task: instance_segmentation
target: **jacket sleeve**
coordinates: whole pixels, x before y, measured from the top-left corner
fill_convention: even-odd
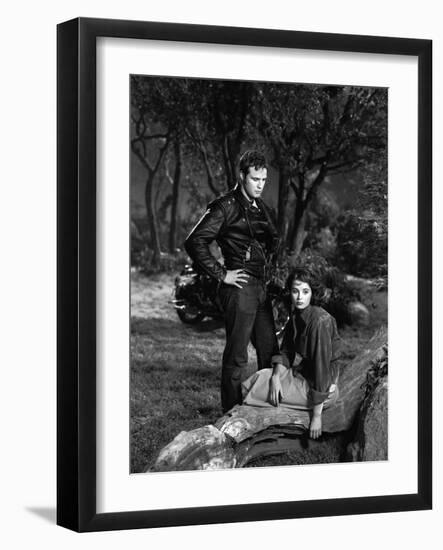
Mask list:
[[[215,278],[222,281],[226,274],[226,270],[214,257],[211,253],[209,246],[217,237],[225,220],[224,210],[222,206],[215,201],[209,205],[207,210],[203,216],[187,237],[184,244],[186,250],[198,269]]]
[[[319,404],[325,401],[329,394],[329,389],[333,381],[330,365],[332,357],[332,348],[333,324],[330,318],[326,318],[321,320],[312,327],[309,342],[309,355],[311,359],[313,367],[313,384],[310,396],[313,405]]]
[[[271,364],[282,364],[289,369],[292,363],[294,355],[294,330],[292,318],[290,318],[287,323],[284,330],[282,342],[280,348],[280,352],[272,356]]]

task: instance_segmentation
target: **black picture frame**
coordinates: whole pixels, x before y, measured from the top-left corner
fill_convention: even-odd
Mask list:
[[[79,18],[58,25],[57,173],[58,187],[57,209],[58,253],[57,396],[57,524],[79,532],[296,518],[430,509],[432,505],[432,268],[432,151],[432,44],[431,40],[333,34],[149,22]],[[418,356],[418,449],[417,494],[235,505],[159,510],[122,511],[115,513],[96,513],[96,318],[96,41],[98,37],[145,39],[202,43],[259,46],[343,52],[391,54],[416,56],[418,60]]]

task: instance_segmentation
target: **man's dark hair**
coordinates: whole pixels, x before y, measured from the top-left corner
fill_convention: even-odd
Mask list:
[[[245,177],[248,173],[250,167],[253,167],[258,170],[258,169],[267,168],[267,163],[264,154],[256,150],[248,150],[243,153],[240,159],[239,164],[239,169],[240,171]]]
[[[300,268],[295,268],[290,272],[286,281],[286,290],[290,293],[294,281],[297,280],[306,283],[310,286],[312,292],[311,305],[322,305],[326,292],[326,288],[319,276],[316,276],[309,268],[298,267]]]

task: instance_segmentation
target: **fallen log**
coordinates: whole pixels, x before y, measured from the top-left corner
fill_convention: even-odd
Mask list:
[[[306,435],[310,422],[310,412],[272,406],[256,407],[245,405],[237,405],[214,424],[178,434],[173,441],[161,450],[151,471],[169,471],[238,468],[244,466],[254,458],[299,449],[306,444],[302,436]],[[332,433],[347,431],[352,427],[366,394],[366,381],[368,373],[374,365],[387,359],[387,331],[383,328],[369,341],[366,349],[353,360],[341,369],[339,381],[340,395],[335,405],[324,411],[322,416],[323,432]]]

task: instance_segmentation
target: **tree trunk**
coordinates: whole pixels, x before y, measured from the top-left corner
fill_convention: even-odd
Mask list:
[[[148,224],[149,224],[151,239],[151,246],[153,250],[153,265],[157,264],[160,258],[161,252],[158,224],[154,204],[153,181],[153,175],[150,175],[146,181],[145,192],[145,202]]]
[[[294,222],[290,239],[290,249],[293,259],[296,260],[302,251],[307,232],[305,230],[307,215],[309,208],[316,196],[319,187],[325,179],[327,172],[327,165],[323,163],[314,179],[307,188],[306,185],[309,177],[307,173],[300,173],[298,177],[299,181],[298,189],[294,187],[294,191],[296,195],[296,205],[294,218]]]
[[[231,156],[230,160],[231,164],[232,184],[232,188],[231,185],[231,181],[230,184],[230,189],[235,187],[237,183],[237,175],[236,168],[237,170],[236,162],[238,151],[238,147],[237,149],[237,153],[232,153],[231,151]]]
[[[215,183],[215,180],[208,156],[208,153],[204,145],[200,143],[199,148],[202,158],[203,162],[206,172],[207,176],[207,180],[208,186],[214,195],[216,197],[219,193]]]
[[[176,243],[178,220],[178,213],[179,191],[181,175],[182,163],[181,149],[179,141],[176,141],[174,147],[176,160],[174,173],[172,194],[171,211],[171,217],[169,237],[169,249],[170,253],[174,253],[176,248]]]
[[[229,136],[225,134],[223,141],[222,152],[223,156],[223,160],[225,168],[225,173],[226,181],[228,189],[233,189],[236,183],[235,164],[235,158],[232,158],[229,141]]]
[[[297,201],[295,212],[294,224],[290,241],[290,252],[295,260],[301,253],[306,235],[305,227],[306,223],[307,215],[307,210],[306,205],[303,204],[302,201]]]
[[[229,153],[230,171],[230,176],[229,189],[234,188],[237,182],[237,164],[236,162],[240,146],[238,143],[231,138],[228,137],[228,149]]]
[[[279,174],[279,186],[278,205],[278,209],[277,230],[282,244],[281,251],[283,252],[285,249],[288,227],[288,222],[286,213],[286,209],[288,200],[289,192],[289,178],[285,172],[281,167]]]

